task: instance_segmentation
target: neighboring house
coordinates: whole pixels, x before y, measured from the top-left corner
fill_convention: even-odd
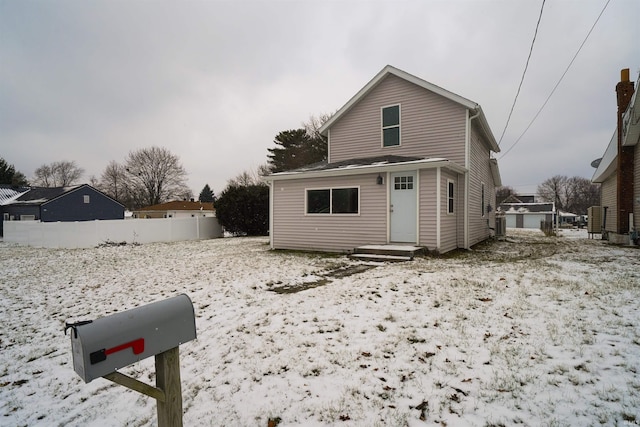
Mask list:
[[[491,153],[500,151],[480,105],[391,66],[386,66],[320,128],[320,132],[328,137],[328,161],[296,170],[271,174],[265,178],[270,186],[270,239],[272,248],[348,252],[361,245],[401,243],[422,246],[429,250],[442,253],[458,248],[467,248],[491,236],[495,225],[495,187],[502,185],[497,164]]]
[[[35,220],[45,222],[57,222],[122,219],[124,218],[124,206],[105,194],[87,184],[67,187],[43,188],[37,187],[31,188],[1,205],[0,207],[4,221],[21,220]]]
[[[213,203],[209,202],[197,202],[192,200],[190,201],[173,201],[146,207],[133,211],[133,218],[177,218],[200,217],[215,217],[215,212]]]
[[[15,199],[30,189],[27,187],[17,187],[10,185],[0,184],[0,236],[4,235],[3,234],[3,221],[7,219],[3,213],[4,209],[3,206],[10,203],[15,200]]]
[[[506,227],[514,228],[540,229],[542,221],[550,222],[554,220],[556,213],[554,203],[549,203],[544,202],[540,203],[501,203],[498,210],[504,212],[506,220]]]
[[[500,203],[534,203],[535,201],[535,196],[533,195],[519,195],[511,194]]]
[[[637,237],[637,232],[640,228],[640,105],[633,81],[629,81],[629,68],[621,71],[621,81],[616,85],[617,103],[617,127],[593,176],[592,182],[601,184],[601,198],[603,229],[603,237],[618,243],[628,243],[630,237]],[[640,84],[640,77],[637,84]]]

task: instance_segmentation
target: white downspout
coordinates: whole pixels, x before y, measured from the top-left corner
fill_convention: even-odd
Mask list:
[[[436,170],[436,251],[440,252],[441,244],[441,169],[439,166]]]
[[[469,114],[470,110],[467,108],[466,113],[467,117],[465,129],[465,166],[466,170],[465,175],[465,186],[464,209],[464,248],[468,250],[470,246],[469,241],[469,205],[470,183],[470,174],[471,170],[470,165],[471,125],[471,121],[479,116],[480,112],[479,111],[474,115],[470,117]]]

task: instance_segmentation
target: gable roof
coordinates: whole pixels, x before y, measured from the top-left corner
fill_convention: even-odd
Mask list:
[[[62,187],[32,187],[10,202],[4,203],[7,205],[31,205],[38,206],[52,201],[62,196],[83,188],[89,188],[118,204],[124,207],[121,203],[104,193],[87,184],[81,184],[81,185]]]
[[[387,65],[371,80],[359,91],[341,108],[319,128],[319,132],[327,137],[328,131],[331,127],[335,123],[348,112],[362,99],[383,81],[388,75],[393,75],[446,98],[472,111],[474,115],[478,114],[480,127],[487,140],[492,151],[499,153],[500,149],[491,131],[485,116],[479,104],[465,98],[406,72],[389,65]]]
[[[13,202],[17,198],[30,189],[27,187],[15,187],[10,185],[6,185],[2,184],[0,187],[0,205],[4,205]]]
[[[176,211],[181,210],[188,211],[205,210],[212,211],[214,210],[214,206],[212,202],[181,201],[171,201],[163,203],[149,206],[138,209],[135,211]]]

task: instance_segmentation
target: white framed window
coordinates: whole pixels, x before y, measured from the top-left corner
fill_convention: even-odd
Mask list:
[[[9,221],[10,218],[9,213],[4,213],[3,216],[3,220],[5,221]]]
[[[454,209],[455,203],[455,183],[451,180],[447,179],[447,213],[449,214],[453,214],[455,213]]]
[[[90,195],[85,195],[83,196],[84,204],[89,204],[90,202]]]
[[[392,105],[393,106],[382,107],[381,111],[382,127],[382,147],[388,147],[399,146],[401,143],[400,120],[400,104]]]
[[[359,187],[337,187],[333,188],[305,189],[305,214],[312,215],[358,215],[360,202],[359,199]]]
[[[394,190],[413,190],[414,188],[414,177],[411,175],[407,176],[395,176],[394,179]]]

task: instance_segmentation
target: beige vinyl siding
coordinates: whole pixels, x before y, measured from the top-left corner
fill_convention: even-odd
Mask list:
[[[437,220],[436,215],[436,200],[437,196],[436,191],[436,169],[419,170],[420,177],[419,182],[420,195],[419,193],[419,245],[426,247],[430,251],[437,250],[436,243],[437,240],[436,229]]]
[[[603,207],[608,206],[606,217],[605,231],[617,232],[617,175],[614,173],[601,184],[601,204]],[[604,208],[603,210],[603,221],[604,219]]]
[[[486,145],[482,143],[477,131],[472,127],[470,146],[470,160],[471,166],[469,178],[469,245],[471,246],[490,237],[491,231],[489,227],[493,228],[495,225],[495,188],[490,169],[490,152]],[[482,183],[484,183],[485,193],[485,213],[483,218],[481,205],[482,191]],[[486,205],[491,205],[493,211],[486,213]]]
[[[457,203],[455,203],[460,198],[458,186],[458,175],[446,170],[442,170],[440,190],[441,192],[441,219],[440,223],[441,227],[441,237],[440,252],[443,253],[457,248],[458,237],[457,234],[458,229],[457,218],[459,214]],[[448,181],[452,181],[454,185],[454,211],[453,215],[448,213]]]
[[[387,200],[386,185],[376,185],[377,173],[353,176],[274,181],[273,196],[274,209],[272,238],[274,249],[293,249],[327,251],[351,251],[357,246],[368,244],[385,244],[387,236]],[[337,187],[360,187],[360,203],[358,215],[305,215],[305,189],[334,188]]]
[[[465,207],[464,203],[465,197],[464,195],[466,191],[465,186],[465,175],[459,175],[457,184],[458,194],[456,206],[457,208],[456,222],[457,228],[457,248],[464,248],[465,246],[464,225],[465,221],[464,208]]]
[[[330,128],[330,162],[335,162],[358,158],[388,155],[413,156],[436,158],[446,158],[460,165],[464,165],[465,152],[464,147],[466,110],[463,106],[393,75],[389,75],[337,122]],[[382,147],[381,118],[381,107],[400,104],[400,146]]]

